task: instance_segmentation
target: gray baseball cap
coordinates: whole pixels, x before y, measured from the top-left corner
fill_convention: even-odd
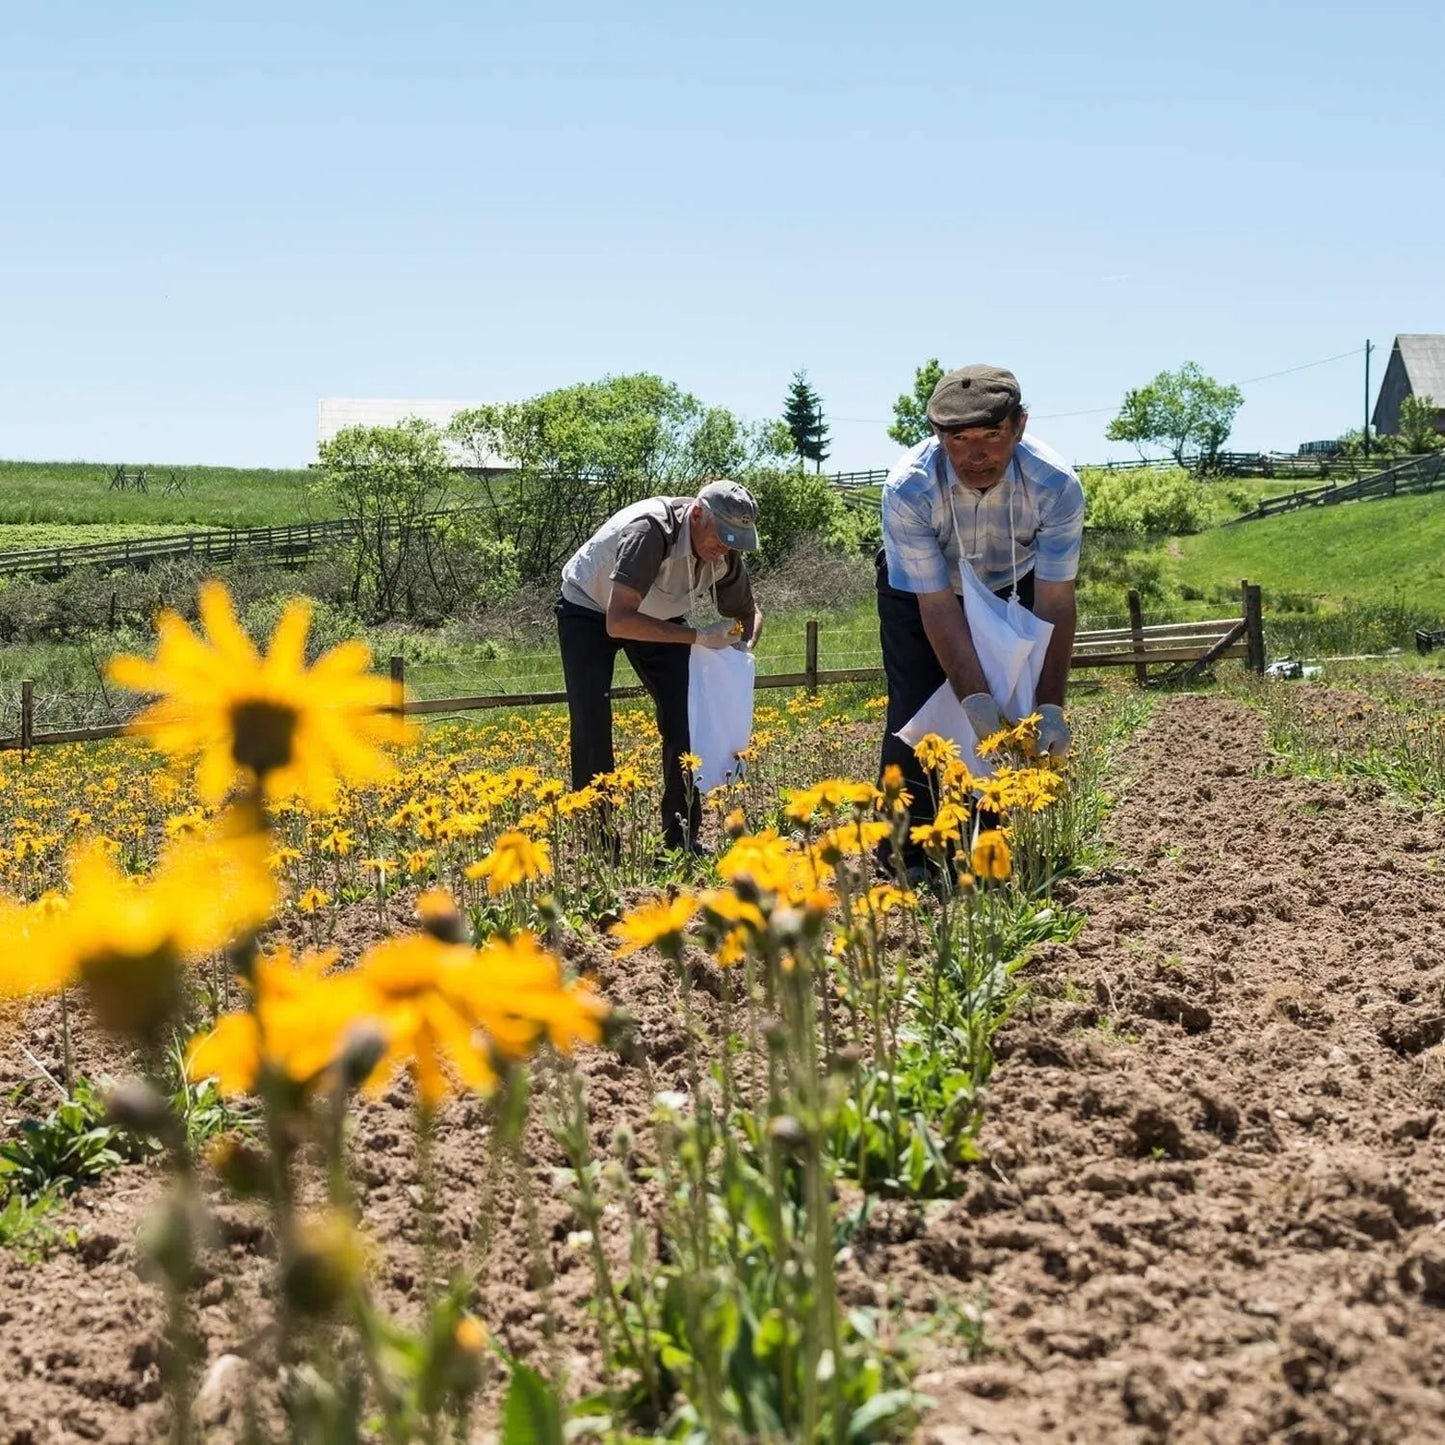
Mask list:
[[[948,372],[937,383],[927,406],[927,419],[940,429],[951,430],[973,427],[989,427],[999,425],[1020,404],[1021,393],[1018,381],[1012,372],[991,365],[970,365]]]
[[[720,537],[728,546],[740,551],[756,551],[759,544],[757,524],[758,506],[751,494],[738,482],[726,479],[718,479],[705,484],[698,493],[698,501],[706,506],[712,517]]]

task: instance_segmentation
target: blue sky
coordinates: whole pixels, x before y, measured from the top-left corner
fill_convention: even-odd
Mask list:
[[[1190,358],[1221,379],[1241,381],[1376,344],[1376,385],[1396,331],[1445,331],[1445,188],[1440,184],[1445,10],[1436,0],[1366,4],[919,4],[781,3],[576,5],[252,3],[239,18],[234,5],[74,2],[67,6],[5,6],[0,76],[0,457],[299,466],[314,456],[316,400],[324,395],[509,399],[609,373],[650,369],[752,419],[778,414],[793,370],[806,367],[832,421],[835,467],[886,466],[898,449],[885,437],[893,399],[927,357],[1008,364],[1020,375],[1038,433],[1078,462],[1129,453],[1102,438],[1125,389]],[[1359,424],[1364,405],[1361,355],[1248,385],[1233,444],[1282,449]]]

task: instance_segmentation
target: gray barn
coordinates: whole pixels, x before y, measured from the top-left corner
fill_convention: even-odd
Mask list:
[[[1378,434],[1398,434],[1401,404],[1410,396],[1433,398],[1436,404],[1435,428],[1445,433],[1445,334],[1401,334],[1396,337],[1372,416],[1373,427]]]

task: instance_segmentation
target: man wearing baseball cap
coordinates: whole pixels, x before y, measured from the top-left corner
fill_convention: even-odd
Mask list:
[[[758,550],[757,504],[749,492],[735,480],[712,479],[694,497],[658,497],[636,503],[611,516],[564,566],[556,613],[569,712],[572,786],[577,790],[614,768],[611,693],[616,655],[623,651],[654,701],[662,745],[664,847],[697,852],[701,802],[684,774],[680,756],[689,750],[688,691],[690,650],[694,642],[708,647],[755,646],[762,623],[742,553]],[[686,615],[711,593],[718,614],[742,622],[740,640],[730,620],[695,628]]]
[[[1075,587],[1085,500],[1078,477],[1059,455],[1025,431],[1027,416],[1015,374],[990,365],[969,365],[942,376],[926,408],[933,435],[907,452],[891,470],[882,495],[883,547],[877,555],[876,589],[889,702],[881,765],[899,764],[907,780],[914,823],[931,821],[934,810],[929,787],[909,745],[895,735],[948,678],[979,739],[1012,724],[988,690],[963,607],[959,563],[970,566],[983,585],[1005,599],[1016,590],[1022,605],[1054,625],[1037,690],[1038,748],[1058,759],[1067,754],[1073,739],[1063,711],[1076,619]],[[911,868],[922,861],[921,854],[905,859]]]

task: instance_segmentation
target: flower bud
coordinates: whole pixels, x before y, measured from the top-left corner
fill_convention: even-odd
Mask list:
[[[388,1046],[387,1036],[379,1024],[372,1020],[364,1019],[352,1025],[346,1032],[338,1061],[338,1065],[343,1087],[348,1091],[358,1087],[370,1078],[384,1055]]]
[[[168,1103],[149,1083],[137,1078],[127,1078],[111,1089],[105,1099],[107,1122],[136,1134],[167,1140],[175,1135],[176,1125]]]
[[[767,1129],[768,1137],[775,1146],[786,1152],[794,1152],[802,1148],[807,1142],[807,1133],[800,1121],[792,1115],[780,1114],[770,1120]]]
[[[230,1134],[213,1141],[206,1153],[206,1160],[217,1175],[235,1195],[241,1198],[261,1197],[269,1192],[273,1184],[271,1167],[265,1154],[236,1134]]]

